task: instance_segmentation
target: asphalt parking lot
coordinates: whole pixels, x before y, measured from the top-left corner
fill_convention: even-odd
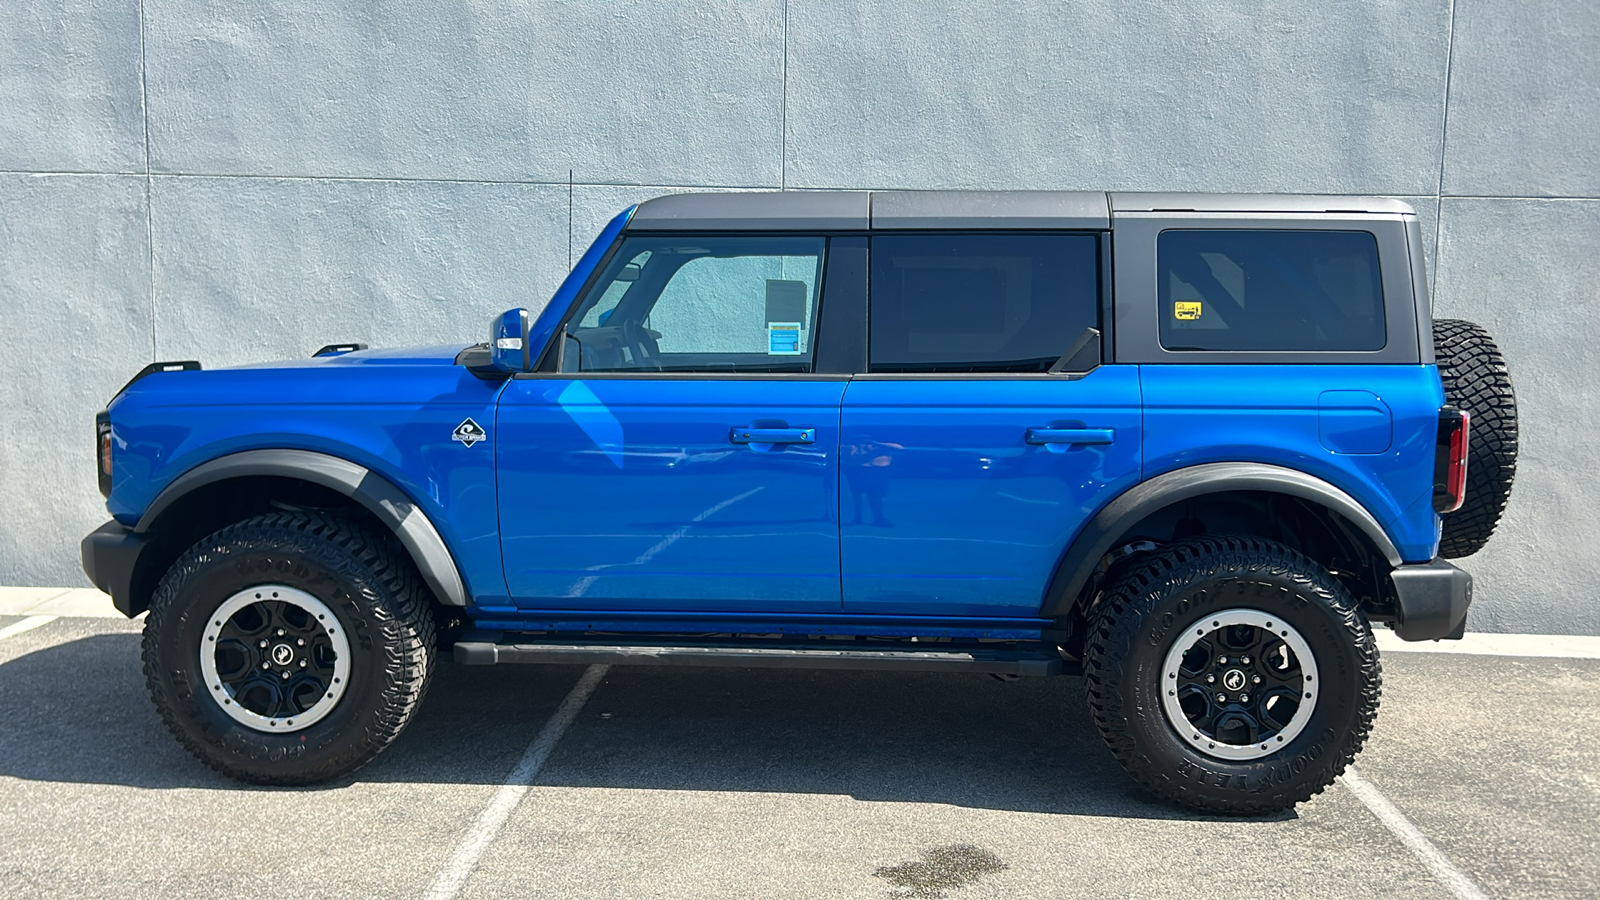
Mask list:
[[[180,749],[152,712],[139,667],[139,623],[109,618],[57,618],[0,638],[0,897],[422,896],[608,898],[951,897],[1593,897],[1600,894],[1600,660],[1421,653],[1386,653],[1383,710],[1352,784],[1341,783],[1287,815],[1241,820],[1199,816],[1149,798],[1124,777],[1092,728],[1076,677],[999,682],[984,676],[623,667],[589,674],[592,695],[573,694],[588,670],[577,667],[510,666],[471,669],[444,662],[416,721],[391,751],[353,777],[317,789],[255,789],[218,777]],[[520,765],[528,787],[505,787]],[[0,635],[24,619],[0,616]],[[1371,802],[1403,818],[1386,823]]]

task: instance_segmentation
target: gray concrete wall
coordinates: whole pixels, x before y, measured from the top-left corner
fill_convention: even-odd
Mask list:
[[[1440,313],[1484,321],[1508,350],[1522,401],[1525,442],[1521,478],[1500,537],[1467,565],[1480,581],[1474,628],[1600,634],[1600,483],[1591,472],[1600,388],[1600,166],[1600,7],[1589,0],[1285,0],[1143,0],[1125,3],[883,3],[776,0],[718,5],[481,0],[328,4],[311,0],[16,0],[0,9],[0,338],[6,361],[0,377],[0,584],[81,584],[75,541],[104,518],[92,475],[92,414],[144,361],[196,357],[211,365],[303,354],[333,339],[392,344],[480,339],[490,315],[513,305],[540,307],[587,240],[614,211],[646,197],[689,188],[1026,188],[1328,192],[1402,196],[1424,215]]]

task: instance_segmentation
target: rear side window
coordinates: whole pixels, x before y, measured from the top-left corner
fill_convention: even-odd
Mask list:
[[[1175,351],[1377,351],[1386,346],[1386,328],[1376,238],[1365,231],[1169,230],[1158,235],[1157,249],[1160,337],[1163,348]]]
[[[943,234],[873,236],[870,247],[869,371],[896,373],[984,372],[1044,372],[1067,352],[1085,328],[1099,325],[1100,288],[1098,236],[1090,234]]]

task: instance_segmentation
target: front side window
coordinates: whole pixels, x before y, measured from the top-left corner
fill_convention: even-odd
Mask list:
[[[570,372],[676,371],[681,372],[810,372],[825,238],[819,237],[670,237],[629,237],[581,303],[568,328],[562,368]]]
[[[1098,326],[1100,299],[1098,236],[1091,234],[945,234],[873,236],[870,247],[869,371],[895,373],[1045,372],[1070,349],[1085,328]]]
[[[1170,230],[1157,238],[1157,267],[1161,345],[1172,351],[1377,351],[1386,345],[1386,326],[1376,238],[1362,231]]]

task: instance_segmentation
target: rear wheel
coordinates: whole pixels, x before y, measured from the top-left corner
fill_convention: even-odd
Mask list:
[[[198,543],[174,564],[157,589],[145,627],[143,651],[147,683],[159,714],[185,747],[217,771],[246,781],[265,784],[307,784],[346,774],[371,760],[398,736],[423,696],[434,659],[434,627],[425,589],[413,567],[388,538],[338,518],[313,513],[273,513],[232,525]]]
[[[1252,814],[1283,810],[1320,792],[1344,770],[1363,744],[1377,711],[1381,676],[1373,635],[1346,589],[1326,571],[1287,547],[1263,539],[1218,537],[1187,540],[1170,545],[1127,569],[1104,597],[1087,639],[1084,662],[1089,709],[1113,754],[1134,779],[1154,793],[1196,809],[1227,814]]]

